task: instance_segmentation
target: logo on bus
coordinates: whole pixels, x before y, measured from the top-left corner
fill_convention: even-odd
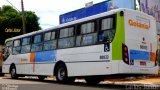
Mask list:
[[[136,21],[135,21],[131,19],[128,20],[129,25],[135,27],[148,30],[150,27],[150,23],[143,23]]]

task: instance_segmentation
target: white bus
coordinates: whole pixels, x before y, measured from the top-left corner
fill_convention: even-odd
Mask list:
[[[144,13],[137,11],[125,9],[118,9],[85,18],[60,25],[56,27],[48,29],[38,31],[7,39],[6,42],[6,47],[4,55],[3,64],[3,73],[10,73],[12,78],[16,78],[22,76],[32,75],[37,76],[42,80],[48,76],[55,76],[57,81],[62,83],[73,82],[76,77],[84,77],[87,83],[92,84],[96,84],[103,80],[106,75],[121,74],[158,74],[158,68],[156,55],[157,47],[156,22],[154,18]]]

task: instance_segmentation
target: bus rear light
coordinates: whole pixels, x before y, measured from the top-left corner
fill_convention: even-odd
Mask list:
[[[129,60],[128,51],[128,47],[124,44],[122,44],[122,57],[124,62],[129,65]]]
[[[140,65],[145,66],[146,66],[146,62],[144,61],[140,61]]]
[[[128,62],[129,61],[128,58],[123,59],[126,61],[124,62]]]
[[[125,52],[124,54],[127,58],[128,57],[128,53]]]
[[[126,47],[124,47],[124,51],[126,51],[127,53],[128,49],[127,47]]]

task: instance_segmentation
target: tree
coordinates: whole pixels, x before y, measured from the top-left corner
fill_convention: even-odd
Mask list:
[[[3,5],[5,6],[0,7],[0,44],[4,44],[5,39],[13,37],[19,35],[23,34],[22,25],[22,17],[21,12],[18,11],[12,7],[8,5]],[[39,18],[38,17],[35,13],[36,12],[29,11],[25,11],[24,14],[25,18],[26,32],[27,33],[34,31],[40,30],[41,29],[38,22]]]

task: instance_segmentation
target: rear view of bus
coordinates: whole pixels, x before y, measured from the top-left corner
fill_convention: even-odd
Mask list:
[[[124,36],[126,37],[122,37],[123,41],[124,41],[122,45],[122,55],[123,63],[120,64],[119,69],[120,73],[126,73],[143,74],[156,74],[158,73],[157,56],[157,41],[156,26],[156,22],[154,18],[146,14],[139,12],[135,13],[134,11],[130,10],[129,11],[125,10],[123,10],[125,11],[120,13],[124,15]]]

